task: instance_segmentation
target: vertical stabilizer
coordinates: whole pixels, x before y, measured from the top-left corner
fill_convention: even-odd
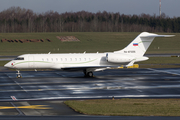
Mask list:
[[[116,53],[124,53],[129,55],[134,56],[137,58],[138,57],[142,57],[145,53],[156,36],[157,37],[171,37],[175,35],[158,35],[153,33],[143,32],[137,36],[128,46],[121,50],[113,52]]]

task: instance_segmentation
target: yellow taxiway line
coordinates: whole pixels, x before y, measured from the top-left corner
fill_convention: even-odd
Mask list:
[[[19,106],[15,107],[11,106],[13,107],[9,106],[0,106],[0,109],[11,109],[17,108],[21,109],[19,108],[24,109],[53,109],[50,107],[47,106],[49,105],[31,105],[29,106]]]

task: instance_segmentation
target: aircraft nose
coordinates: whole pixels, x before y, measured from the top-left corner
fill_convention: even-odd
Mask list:
[[[12,67],[10,62],[9,62],[5,64],[4,67],[11,68]]]

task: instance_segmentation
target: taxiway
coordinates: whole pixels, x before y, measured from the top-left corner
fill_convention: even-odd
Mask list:
[[[78,116],[83,116],[66,107],[63,102],[64,100],[77,99],[98,99],[102,98],[105,99],[111,99],[113,96],[115,99],[120,98],[180,98],[180,69],[174,69],[116,69],[106,70],[102,72],[95,72],[93,78],[85,78],[81,72],[50,71],[21,71],[23,78],[16,78],[16,71],[4,71],[0,72],[0,115],[17,115],[22,116],[29,115],[42,116],[65,115]]]
[[[117,69],[112,70],[106,70],[102,72],[95,72],[95,77],[91,78],[85,78],[81,72],[75,72],[53,71],[37,71],[39,72],[31,71],[25,71],[21,72],[23,77],[24,78],[16,78],[16,72],[0,72],[0,101],[12,101],[17,100],[15,101],[46,100],[58,100],[81,99],[90,99],[101,98],[106,99],[114,97],[117,98],[127,98],[125,97],[132,98],[163,98],[180,98],[180,69]]]

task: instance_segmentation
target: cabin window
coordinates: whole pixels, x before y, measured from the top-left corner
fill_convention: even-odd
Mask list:
[[[86,58],[83,59],[86,61]]]
[[[42,61],[44,61],[44,58],[42,58]]]
[[[53,61],[53,58],[51,58],[51,61]]]
[[[65,61],[67,61],[67,58],[65,58]]]
[[[24,57],[18,57],[13,60],[24,60]]]
[[[70,61],[72,61],[72,58],[70,58]]]
[[[58,58],[56,58],[56,61],[58,61]]]
[[[48,62],[48,57],[47,60]]]
[[[79,61],[81,61],[81,58],[79,58]]]
[[[75,58],[75,61],[77,61],[77,58]]]

